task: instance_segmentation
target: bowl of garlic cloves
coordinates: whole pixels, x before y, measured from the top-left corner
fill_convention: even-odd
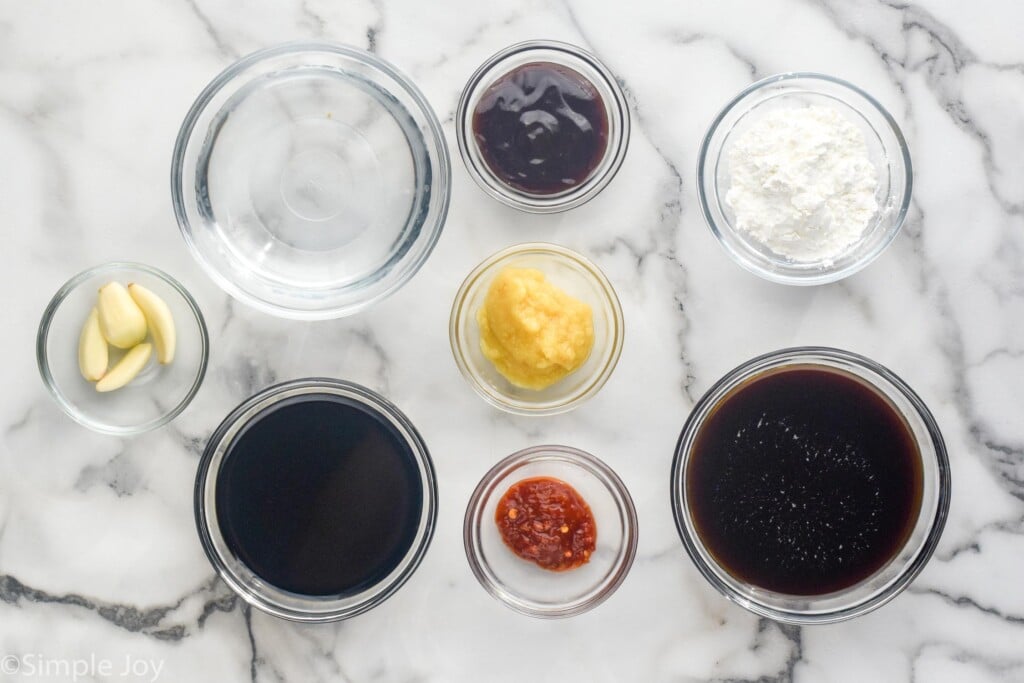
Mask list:
[[[115,262],[93,267],[73,277],[58,290],[43,313],[37,336],[36,354],[40,373],[51,395],[68,416],[86,427],[102,433],[125,435],[146,432],[168,423],[188,405],[203,381],[208,359],[208,335],[203,316],[191,294],[171,276],[155,268],[139,263]]]

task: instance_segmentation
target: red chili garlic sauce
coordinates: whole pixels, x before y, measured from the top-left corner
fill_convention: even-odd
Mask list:
[[[596,546],[596,523],[588,504],[572,486],[558,479],[547,477],[536,477],[522,480],[511,486],[498,503],[495,520],[505,544],[519,557],[535,563],[543,569],[558,571],[574,569],[588,562]]]
[[[473,112],[472,131],[483,158],[491,172],[504,183],[529,194],[552,195],[571,189],[587,180],[603,159],[608,145],[608,119],[604,102],[593,83],[575,70],[555,63],[537,62],[520,66],[498,78],[483,94]]]

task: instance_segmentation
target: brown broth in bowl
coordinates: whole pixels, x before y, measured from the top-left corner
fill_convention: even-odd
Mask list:
[[[768,371],[741,384],[720,400],[697,434],[685,472],[686,500],[698,536],[719,565],[736,579],[765,590],[800,596],[824,595],[863,582],[897,556],[911,534],[921,508],[923,480],[921,455],[910,426],[896,407],[877,390],[850,373],[824,366],[802,365]]]

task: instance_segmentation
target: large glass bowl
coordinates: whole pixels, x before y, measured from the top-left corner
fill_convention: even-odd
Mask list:
[[[440,125],[428,102],[412,82],[386,62],[365,51],[327,43],[295,43],[265,49],[243,58],[223,71],[203,90],[182,123],[174,150],[171,175],[172,202],[183,235],[191,251],[210,276],[230,295],[265,312],[289,318],[320,319],[349,315],[396,291],[421,268],[441,233],[450,199],[450,161]]]
[[[677,445],[671,473],[671,500],[677,528],[687,552],[705,578],[723,595],[755,614],[787,623],[800,624],[828,623],[846,620],[872,611],[896,597],[921,571],[931,556],[939,540],[948,514],[951,484],[948,458],[941,433],[928,408],[906,383],[888,369],[862,356],[838,349],[819,347],[801,347],[781,350],[752,359],[730,372],[709,389],[694,408],[686,422]],[[794,366],[823,368],[837,370],[869,385],[896,409],[911,431],[921,459],[922,475],[921,505],[909,536],[897,554],[871,576],[845,589],[820,595],[791,595],[767,590],[738,579],[719,563],[701,539],[691,513],[686,484],[688,465],[694,445],[706,421],[726,398],[739,387],[768,371]]]
[[[169,422],[186,408],[201,386],[207,368],[209,339],[204,319],[196,302],[180,283],[163,271],[140,263],[114,262],[94,267],[73,277],[58,290],[45,310],[38,328],[36,350],[38,367],[47,389],[64,412],[77,422],[97,432],[120,435],[137,434],[157,428]],[[140,284],[154,292],[166,302],[174,318],[177,344],[174,360],[165,366],[152,359],[135,379],[121,389],[106,393],[97,392],[93,383],[83,378],[78,366],[78,343],[83,324],[96,303],[99,288],[112,281]],[[110,346],[110,364],[114,363],[124,352]]]
[[[912,164],[906,140],[892,115],[874,97],[852,84],[830,76],[812,73],[785,73],[766,78],[746,88],[724,107],[712,123],[703,140],[699,154],[697,176],[699,201],[707,224],[726,251],[743,268],[767,280],[790,285],[819,285],[840,280],[867,266],[895,239],[906,217],[912,194]],[[730,184],[728,155],[731,144],[766,113],[778,109],[820,105],[835,110],[863,133],[869,156],[878,172],[876,199],[879,209],[858,240],[837,256],[814,261],[797,261],[777,253],[737,228],[733,212],[725,200]]]

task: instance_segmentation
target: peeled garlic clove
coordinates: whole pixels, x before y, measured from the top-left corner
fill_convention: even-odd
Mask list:
[[[169,364],[174,358],[176,346],[176,330],[174,320],[169,307],[163,299],[150,290],[136,283],[130,283],[127,288],[131,297],[142,311],[145,317],[150,334],[156,350],[158,361],[162,364]]]
[[[100,329],[98,313],[97,309],[93,307],[81,331],[78,350],[78,356],[80,371],[84,378],[90,381],[100,380],[106,372],[108,363],[108,350],[107,343]]]
[[[96,383],[96,391],[101,392],[109,392],[123,387],[138,375],[148,362],[152,354],[153,345],[149,343],[142,343],[135,346]]]
[[[130,349],[145,339],[147,328],[145,316],[123,285],[117,282],[110,282],[100,288],[97,307],[100,329],[105,339],[113,346],[124,349]]]

